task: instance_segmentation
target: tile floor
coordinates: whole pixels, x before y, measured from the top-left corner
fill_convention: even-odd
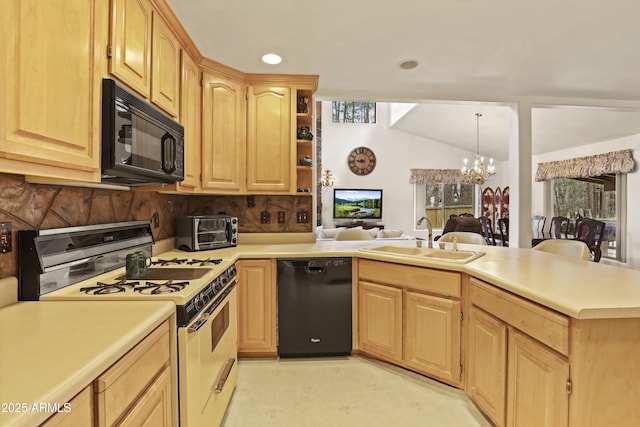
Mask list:
[[[266,360],[240,360],[239,365],[239,377],[236,389],[223,422],[223,427],[246,427],[250,426],[271,427],[347,427],[385,427],[390,426],[415,427],[456,427],[491,426],[464,392],[391,365],[363,357],[350,357]]]

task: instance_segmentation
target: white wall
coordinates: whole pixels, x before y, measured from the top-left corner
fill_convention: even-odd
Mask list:
[[[426,232],[422,230],[415,231],[413,199],[413,185],[409,183],[409,170],[413,168],[453,169],[460,168],[465,157],[472,158],[476,154],[427,139],[391,129],[389,125],[390,115],[390,103],[377,103],[377,124],[340,124],[331,122],[331,102],[325,100],[322,104],[322,168],[331,170],[336,180],[335,188],[383,188],[383,215],[382,222],[387,229],[401,229],[407,234],[426,238]],[[377,165],[371,174],[364,176],[357,176],[348,169],[347,162],[348,152],[359,146],[366,146],[372,149],[376,155]],[[329,227],[333,226],[333,188],[324,188],[322,195],[322,226]],[[496,162],[497,173],[490,185],[504,187],[506,176],[506,162]]]
[[[633,268],[640,268],[640,200],[638,196],[640,192],[640,175],[637,171],[638,165],[635,171],[627,175],[627,231],[626,238],[627,260],[626,266]],[[632,149],[636,165],[640,159],[639,155],[640,143],[640,135],[633,136],[587,145],[576,148],[552,152],[541,155],[533,156],[532,171],[534,179],[538,163],[586,156],[624,149]],[[544,183],[533,181],[532,188],[532,214],[544,214]],[[601,262],[608,263],[614,263],[603,258]]]

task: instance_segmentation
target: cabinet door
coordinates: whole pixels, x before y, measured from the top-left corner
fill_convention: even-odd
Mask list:
[[[72,0],[61,2],[46,2],[39,0],[4,0],[0,21],[2,32],[0,66],[0,99],[0,171],[4,172],[88,181],[99,181],[100,155],[100,121],[101,79],[106,70],[104,51],[108,30],[105,19],[108,13],[107,5],[100,1]]]
[[[260,356],[277,355],[276,338],[276,286],[274,260],[242,260],[237,262],[239,283],[238,288],[238,353],[244,356],[251,355]]]
[[[467,391],[474,400],[494,422],[499,427],[504,426],[505,421],[507,354],[507,326],[496,318],[472,306],[469,313],[467,339]]]
[[[568,425],[568,396],[566,388],[566,383],[569,377],[569,362],[545,346],[514,330],[510,329],[509,333],[508,394],[507,417],[507,426],[514,427],[560,427]]]
[[[435,376],[450,383],[457,384],[460,380],[460,301],[453,300],[412,292],[406,292],[404,328],[405,326],[404,360],[409,366],[427,374]]]
[[[292,176],[295,165],[292,146],[293,136],[291,106],[291,89],[287,87],[261,86],[249,86],[248,91],[247,155],[247,191],[252,192],[292,192]]]
[[[178,41],[169,28],[158,14],[154,12],[153,16],[152,63],[153,61],[151,88],[151,101],[156,105],[174,117],[178,117],[180,97],[180,57],[181,47]]]
[[[143,395],[139,399],[135,405],[118,425],[122,427],[137,426],[172,427],[172,421],[171,382],[170,369],[167,367],[155,380]]]
[[[243,83],[211,73],[205,72],[203,76],[204,87],[202,112],[203,116],[202,124],[203,128],[202,145],[203,154],[202,163],[202,189],[216,190],[221,192],[236,193],[243,192],[245,184],[245,166],[246,162],[245,139],[245,110]]]
[[[149,0],[112,0],[111,27],[110,58],[109,69],[110,73],[117,77],[146,98],[150,98],[151,66],[152,14],[152,6]]]
[[[402,361],[402,291],[399,289],[360,281],[359,285],[358,300],[358,340],[360,349],[393,361]]]
[[[185,179],[177,185],[182,189],[198,189],[200,180],[200,110],[201,106],[200,93],[201,95],[200,76],[198,67],[194,60],[183,49],[182,54],[181,102],[180,115],[181,124],[184,126],[185,162]]]

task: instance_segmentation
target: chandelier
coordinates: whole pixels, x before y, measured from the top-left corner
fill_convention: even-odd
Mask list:
[[[486,181],[491,179],[495,173],[495,167],[493,164],[493,158],[489,159],[489,164],[485,166],[484,161],[484,157],[480,156],[479,151],[479,118],[483,115],[479,113],[475,113],[477,121],[477,137],[476,158],[472,167],[467,167],[468,160],[464,158],[464,165],[461,170],[461,178],[462,182],[481,185]]]

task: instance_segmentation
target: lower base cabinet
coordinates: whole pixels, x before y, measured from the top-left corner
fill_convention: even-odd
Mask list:
[[[569,359],[562,351],[568,354],[569,321],[566,317],[473,279],[469,292],[469,315],[467,339],[467,391],[476,403],[493,421],[499,427],[562,427],[568,425],[569,397]],[[523,329],[535,336],[534,338],[515,327]]]
[[[238,287],[238,357],[277,357],[276,330],[276,259],[247,259],[236,262],[239,282]]]
[[[461,310],[459,301],[409,291],[405,291],[404,348],[403,360],[409,367],[447,381],[453,384],[459,382],[461,373],[460,348],[460,324]]]
[[[59,412],[52,416],[43,423],[40,427],[66,427],[89,426],[93,426],[94,415],[93,402],[93,396],[92,387],[88,386],[75,396],[68,402],[68,412]]]
[[[360,259],[358,263],[358,348],[367,354],[429,376],[455,386],[461,386],[461,325],[460,274],[418,267]]]
[[[389,361],[398,362],[402,360],[402,290],[395,288],[361,281],[359,285],[358,300],[358,344],[360,349],[374,354]]]

